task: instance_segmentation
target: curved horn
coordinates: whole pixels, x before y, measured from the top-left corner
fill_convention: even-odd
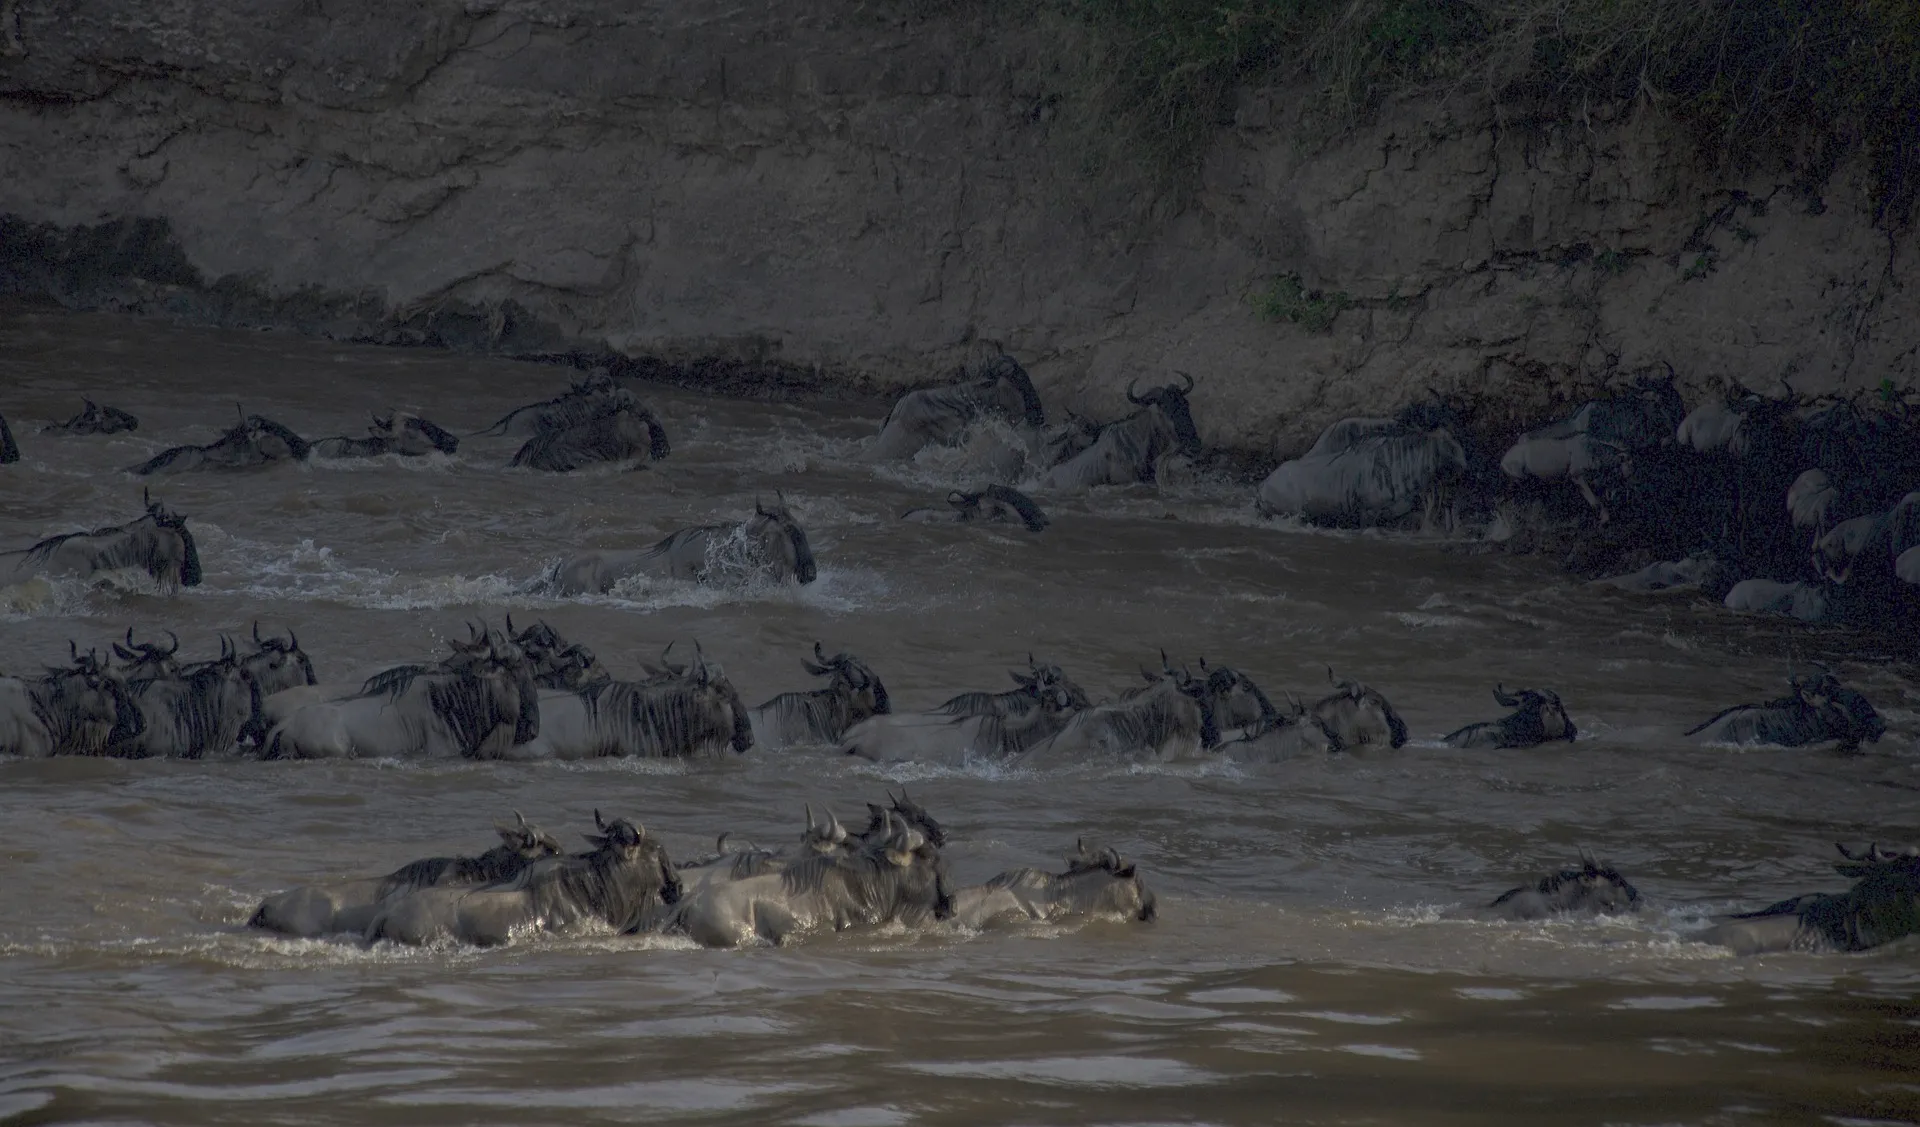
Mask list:
[[[122,646],[117,642],[111,643],[111,649],[115,656],[124,661],[132,661],[136,659],[137,655]]]
[[[289,626],[288,636],[290,648],[298,650],[299,646],[297,636],[292,628]]]
[[[1183,371],[1176,370],[1175,374],[1181,377],[1184,381],[1185,385],[1180,391],[1184,395],[1191,392],[1196,385],[1194,378],[1189,374]]]
[[[838,820],[836,816],[829,808],[826,812],[827,816],[827,824],[826,829],[829,840],[837,844],[845,841],[848,836],[848,832]]]
[[[80,660],[77,651],[77,644],[70,638],[69,642],[70,650],[70,656],[72,661],[77,664]]]
[[[176,634],[170,628],[166,631],[172,643],[171,648],[167,650],[164,656],[172,656],[177,653],[180,647],[180,642]],[[222,640],[225,641],[224,635]]]
[[[252,623],[251,633],[254,642],[257,648],[263,644],[260,637],[258,619],[256,618]]]
[[[1141,398],[1137,397],[1134,390],[1137,379],[1130,379],[1126,391],[1126,397],[1130,403],[1137,405],[1144,405],[1147,401]]]
[[[532,827],[527,822],[523,814],[517,808],[513,812],[517,822],[520,827],[531,831]]]
[[[828,664],[827,660],[824,655],[822,643],[817,639],[814,645],[814,653],[817,660],[822,664]]]
[[[515,636],[516,631],[511,618],[511,612],[509,611],[506,616],[506,630],[509,637]]]
[[[596,808],[593,810],[596,827],[604,833],[609,829],[608,825],[604,820],[600,811]]]
[[[1505,692],[1503,684],[1498,682],[1493,694],[1496,702],[1505,707],[1516,707],[1519,703],[1518,698]]]
[[[1327,664],[1326,668],[1330,685],[1336,685],[1339,683],[1331,666]]]

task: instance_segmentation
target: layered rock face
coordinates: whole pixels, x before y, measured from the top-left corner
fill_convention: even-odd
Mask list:
[[[1534,414],[1621,369],[1668,361],[1696,391],[1735,377],[1762,391],[1913,384],[1920,369],[1916,240],[1876,228],[1871,199],[1846,168],[1814,194],[1762,174],[1734,183],[1700,165],[1693,145],[1645,106],[1594,110],[1577,122],[1522,126],[1484,102],[1404,102],[1330,146],[1303,146],[1293,93],[1250,89],[1220,133],[1190,203],[1145,209],[1125,185],[1073,183],[1057,154],[1054,72],[1043,32],[920,17],[853,0],[767,0],[744,6],[613,0],[0,0],[0,289],[190,320],[519,353],[605,352],[877,388],[926,381],[981,347],[1005,347],[1029,366],[1049,403],[1110,417],[1129,379],[1195,374],[1194,414],[1208,442],[1287,455],[1337,416],[1383,413],[1434,388]],[[1310,315],[1271,321],[1250,302],[1277,276],[1297,275]]]

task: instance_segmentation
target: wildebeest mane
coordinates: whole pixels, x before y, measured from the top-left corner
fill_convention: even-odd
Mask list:
[[[379,886],[377,896],[382,899],[395,892],[444,885],[481,885],[511,879],[532,863],[524,854],[502,843],[477,856],[435,857],[413,861],[387,875]]]
[[[429,706],[454,735],[455,740],[463,755],[472,755],[497,726],[497,717],[488,694],[486,682],[472,672],[459,672],[429,683],[426,690]],[[401,689],[392,694],[397,697]]]
[[[370,697],[380,695],[396,698],[405,693],[419,676],[437,671],[432,667],[422,664],[403,664],[378,672],[366,680],[354,695],[358,697]]]
[[[224,750],[237,740],[241,727],[259,711],[258,685],[248,677],[238,679],[248,694],[247,713],[236,721],[227,713],[225,692],[235,678],[232,661],[224,660],[204,664],[177,677],[152,678],[130,683],[129,690],[136,699],[151,688],[165,685],[173,688],[164,698],[166,709],[164,719],[181,745],[189,749],[189,757],[197,758],[207,753]]]
[[[716,731],[706,710],[699,706],[697,686],[685,683],[669,683],[640,686],[630,682],[607,681],[586,686],[575,693],[584,703],[590,725],[610,734],[621,747],[643,749],[643,754],[665,756],[670,748],[693,747],[720,737],[732,737],[732,731]]]
[[[627,931],[641,924],[654,899],[670,904],[678,900],[678,887],[660,878],[671,876],[672,868],[655,843],[647,842],[645,857],[638,866],[626,863],[612,844],[524,870],[505,887],[523,889],[528,892],[535,919],[567,922],[594,915],[617,931]],[[650,875],[647,860],[658,861],[658,867]]]
[[[772,712],[782,724],[798,719],[810,733],[823,739],[831,739],[851,725],[851,697],[839,685],[812,691],[792,691],[779,694],[760,706],[760,710]]]

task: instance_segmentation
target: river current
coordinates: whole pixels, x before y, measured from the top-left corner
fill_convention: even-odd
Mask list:
[[[1831,842],[1920,839],[1920,693],[1905,670],[1841,634],[1731,615],[1694,599],[1631,597],[1585,587],[1542,559],[1473,554],[1435,538],[1320,532],[1259,520],[1248,485],[1213,483],[1037,497],[1055,521],[1048,531],[901,523],[900,512],[978,482],[964,451],[876,469],[856,459],[885,412],[871,405],[768,403],[636,385],[668,427],[673,455],[646,472],[551,475],[504,469],[516,440],[464,438],[459,454],[157,478],[147,483],[196,530],[206,582],[174,598],[134,585],[37,582],[0,591],[0,670],[27,671],[122,635],[177,631],[184,656],[214,656],[220,634],[293,629],[327,682],[430,655],[471,620],[546,620],[624,677],[674,638],[720,662],[749,703],[814,684],[799,665],[816,641],[863,657],[906,711],[970,688],[1002,689],[1029,652],[1059,663],[1097,699],[1134,684],[1159,653],[1238,666],[1274,695],[1319,693],[1331,667],[1385,691],[1415,734],[1403,750],[1240,766],[1084,767],[1045,773],[873,765],[815,750],[674,763],[0,761],[0,1123],[705,1123],[885,1127],[896,1124],[1911,1122],[1920,1117],[1920,945],[1910,940],[1862,955],[1735,956],[1690,941],[1711,914],[1838,887]],[[773,844],[798,833],[803,802],[850,820],[902,783],[947,826],[956,883],[1057,860],[1083,834],[1134,858],[1161,905],[1156,923],[816,936],[786,948],[709,951],[654,937],[537,937],[491,952],[272,939],[242,926],[263,892],[489,846],[492,822],[516,809],[577,847],[596,810],[640,820],[685,858],[725,831]],[[241,405],[310,437],[362,433],[369,412],[407,406],[462,435],[567,386],[564,368],[8,307],[0,312],[0,402],[25,456],[0,472],[0,549],[139,515],[142,481],[121,471],[167,446],[211,441]],[[820,569],[814,585],[720,590],[663,582],[570,601],[515,593],[547,561],[578,547],[641,547],[676,527],[742,516],[778,490],[809,532]],[[1891,731],[1863,754],[1699,747],[1679,734],[1726,705],[1780,695],[1790,662],[1825,658],[1878,705]],[[1638,918],[1518,924],[1448,919],[1585,851],[1616,863],[1652,903]],[[1582,730],[1578,743],[1528,751],[1450,751],[1440,734],[1496,715],[1495,682],[1555,688]],[[38,426],[78,411],[83,392],[141,418],[137,432],[106,438],[41,438]]]

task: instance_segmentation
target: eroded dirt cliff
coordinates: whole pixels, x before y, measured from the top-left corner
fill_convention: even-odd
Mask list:
[[[880,388],[928,380],[978,347],[1004,346],[1028,364],[1051,404],[1109,416],[1130,379],[1193,372],[1195,414],[1208,441],[1255,451],[1297,451],[1332,417],[1387,410],[1434,387],[1533,415],[1624,368],[1667,362],[1695,392],[1736,378],[1760,390],[1913,385],[1920,368],[1914,237],[1880,230],[1857,172],[1844,168],[1816,191],[1764,173],[1729,181],[1649,105],[1592,109],[1575,122],[1530,123],[1471,95],[1399,103],[1331,145],[1303,145],[1296,92],[1248,89],[1220,133],[1190,204],[1146,208],[1127,185],[1074,183],[1054,150],[1055,47],[1042,31],[909,16],[883,4],[778,0],[732,6],[601,0],[476,0],[395,5],[371,0],[4,0],[0,15],[0,289],[184,319],[517,353],[603,351],[806,382]],[[1298,278],[1278,308],[1277,321],[1255,308],[1276,277]]]

